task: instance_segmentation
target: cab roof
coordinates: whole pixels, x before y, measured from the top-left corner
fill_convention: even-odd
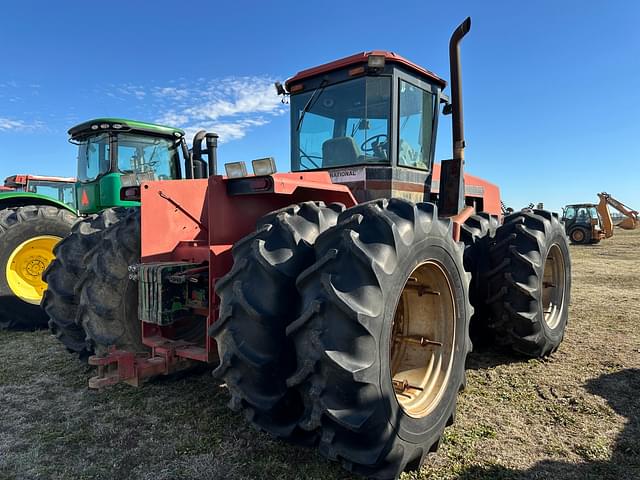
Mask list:
[[[362,52],[312,68],[307,69],[299,72],[284,83],[288,91],[292,85],[310,77],[314,77],[323,74],[357,65],[368,63],[369,56],[385,56],[385,62],[397,64],[409,70],[418,75],[426,77],[437,84],[443,89],[446,87],[446,81],[430,71],[425,69],[397,54],[389,51],[373,50],[374,51]]]
[[[106,117],[102,117],[83,122],[69,129],[68,134],[72,137],[78,136],[96,131],[137,131],[143,133],[153,134],[161,136],[182,137],[186,134],[180,129],[168,126],[127,119]]]
[[[28,181],[42,181],[62,183],[75,183],[76,179],[73,177],[44,176],[43,175],[17,174],[7,177],[4,182],[6,186],[15,186],[26,185]]]

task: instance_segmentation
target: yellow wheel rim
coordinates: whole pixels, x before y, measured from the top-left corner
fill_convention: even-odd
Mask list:
[[[9,258],[6,267],[6,277],[8,285],[12,292],[22,300],[30,304],[39,305],[47,285],[42,278],[43,272],[55,257],[53,253],[53,248],[61,239],[60,237],[44,235],[30,238],[14,249]]]
[[[434,260],[428,260],[415,268],[406,282],[397,306],[393,324],[390,351],[390,370],[392,382],[398,403],[409,416],[416,418],[423,418],[433,411],[439,403],[447,387],[453,366],[455,339],[456,311],[452,286],[444,267]]]

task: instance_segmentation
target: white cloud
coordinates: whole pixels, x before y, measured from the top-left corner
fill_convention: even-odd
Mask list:
[[[156,87],[153,91],[153,95],[158,97],[169,96],[173,97],[175,99],[182,99],[188,97],[189,93],[189,90],[185,88],[167,87]]]
[[[276,114],[282,107],[280,100],[274,89],[272,81],[268,79],[243,77],[244,78],[225,79],[214,85],[210,85],[205,92],[205,101],[187,109],[186,113],[196,120],[215,120],[221,117],[225,117],[256,113]]]
[[[147,93],[143,87],[132,85],[126,85],[118,87],[118,92],[124,95],[129,95],[134,96],[139,99],[144,99]]]
[[[248,76],[217,79],[198,78],[189,82],[184,79],[169,82],[165,85],[155,85],[144,87],[130,84],[120,85],[111,85],[103,91],[105,95],[129,103],[129,108],[146,116],[142,119],[184,129],[189,140],[196,131],[204,129],[219,134],[221,143],[241,139],[252,129],[268,124],[273,117],[283,114],[286,110],[273,86],[273,79],[262,76]]]
[[[28,123],[23,120],[0,117],[0,131],[15,130],[23,131],[39,129],[43,127],[43,123],[39,121],[35,121]]]
[[[200,79],[194,87],[188,87],[183,85],[179,88],[171,87],[156,88],[153,93],[163,99],[163,104],[169,108],[156,118],[157,122],[184,128],[189,139],[198,130],[204,129],[219,134],[221,143],[243,138],[249,130],[269,123],[271,117],[283,114],[285,109],[274,89],[272,79],[265,77],[234,77],[208,81]],[[178,99],[180,106],[172,106]]]
[[[249,119],[227,122],[208,122],[202,123],[196,126],[188,126],[184,127],[187,139],[192,139],[196,132],[200,130],[205,130],[209,132],[213,132],[219,135],[221,143],[240,139],[244,137],[249,129],[253,127],[258,127],[270,123],[265,118],[257,118],[255,119]]]

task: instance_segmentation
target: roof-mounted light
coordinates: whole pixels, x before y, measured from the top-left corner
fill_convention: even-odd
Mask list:
[[[105,129],[107,129],[111,126],[107,123],[102,123],[104,124],[100,124],[100,128]]]
[[[225,168],[226,174],[228,178],[239,178],[247,176],[246,166],[244,161],[235,162],[225,163]]]
[[[123,128],[123,125],[118,123],[115,123],[112,125],[114,129],[119,129]]]
[[[385,56],[383,55],[368,55],[367,65],[369,69],[383,69],[385,65]]]
[[[94,130],[98,130],[99,126],[96,124],[95,124],[91,126],[91,129]]]
[[[252,165],[253,171],[256,176],[263,176],[270,175],[276,172],[276,165],[273,157],[264,158],[252,160]]]

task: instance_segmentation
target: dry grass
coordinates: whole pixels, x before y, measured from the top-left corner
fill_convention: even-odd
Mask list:
[[[573,247],[573,294],[569,329],[560,350],[548,361],[528,361],[490,352],[475,352],[469,359],[468,388],[459,398],[457,423],[446,431],[441,450],[417,473],[402,477],[406,479],[640,479],[640,232],[617,232],[615,237],[596,246]],[[77,362],[46,333],[0,333],[0,478],[177,479],[303,478],[316,479],[350,478],[347,474],[312,451],[288,446],[252,430],[244,419],[226,409],[227,393],[205,372],[150,383],[139,390],[123,385],[99,394],[85,389],[90,370]]]

